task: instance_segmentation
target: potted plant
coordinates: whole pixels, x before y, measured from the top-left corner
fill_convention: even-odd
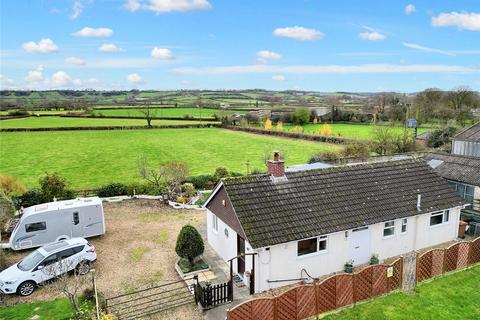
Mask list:
[[[344,265],[344,271],[347,273],[353,273],[353,260],[351,260],[347,261]]]
[[[372,254],[371,258],[370,259],[370,265],[374,265],[379,264],[379,259],[378,254]]]

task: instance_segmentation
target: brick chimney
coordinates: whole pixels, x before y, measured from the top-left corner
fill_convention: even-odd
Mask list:
[[[280,159],[279,153],[278,151],[274,151],[274,156],[273,160],[268,160],[268,172],[274,177],[284,177],[285,175],[285,161]]]

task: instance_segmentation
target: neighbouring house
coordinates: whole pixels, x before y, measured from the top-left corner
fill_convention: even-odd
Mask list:
[[[422,160],[406,160],[338,166],[322,169],[286,172],[284,163],[276,152],[274,158],[268,162],[268,174],[223,179],[217,186],[205,204],[207,211],[207,230],[208,242],[224,261],[232,260],[232,268],[254,292],[260,292],[277,287],[291,284],[305,276],[305,271],[314,278],[343,270],[345,262],[353,260],[354,265],[366,264],[373,254],[377,254],[380,260],[457,239],[460,211],[466,203],[448,185],[447,181],[440,177]]]
[[[434,171],[447,180],[449,185],[467,202],[470,206],[462,211],[462,220],[467,221],[470,226],[470,235],[480,235],[480,157],[475,157],[458,155],[443,153],[426,153],[424,158]]]
[[[468,156],[480,157],[480,122],[462,131],[458,134],[452,139],[452,154]]]

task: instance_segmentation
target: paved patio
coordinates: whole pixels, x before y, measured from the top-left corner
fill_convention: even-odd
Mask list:
[[[227,282],[229,279],[229,265],[220,258],[208,243],[206,233],[206,225],[202,225],[199,231],[203,239],[204,239],[205,249],[203,256],[203,260],[209,264],[210,270],[207,272],[202,273],[198,275],[200,281],[208,280],[214,284],[217,283]],[[211,309],[204,312],[205,319],[210,320],[222,320],[226,319],[226,314],[227,310],[231,309],[237,305],[251,298],[252,298],[247,287],[237,287],[234,283],[233,288],[233,301],[227,304],[224,304]]]

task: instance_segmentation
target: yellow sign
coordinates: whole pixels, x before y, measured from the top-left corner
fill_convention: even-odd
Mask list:
[[[388,267],[387,270],[387,278],[389,278],[393,276],[393,267]]]

